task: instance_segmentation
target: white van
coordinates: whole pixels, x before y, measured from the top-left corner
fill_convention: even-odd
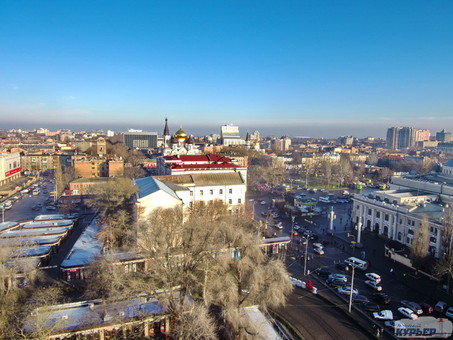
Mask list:
[[[353,257],[350,257],[344,260],[345,265],[346,264],[362,270],[367,270],[368,266],[368,264],[367,262],[357,258]]]
[[[12,208],[12,202],[9,200],[8,200],[4,202],[4,208],[7,209],[7,210]]]

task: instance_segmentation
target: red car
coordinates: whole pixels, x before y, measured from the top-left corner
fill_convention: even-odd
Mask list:
[[[426,303],[420,303],[420,305],[423,311],[423,313],[428,314],[432,314],[433,312],[433,307],[430,305]]]

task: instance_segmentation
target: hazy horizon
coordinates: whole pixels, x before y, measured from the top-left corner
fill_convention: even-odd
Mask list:
[[[336,137],[344,135],[384,137],[388,127],[400,125],[435,131],[453,128],[453,21],[451,17],[453,1],[350,2],[289,0],[283,3],[267,0],[220,1],[208,2],[175,1],[158,2],[137,0],[132,3],[121,1],[97,2],[39,1],[1,1],[0,42],[3,47],[0,57],[0,124],[5,127],[45,126],[54,127],[88,126],[122,130],[131,127],[160,132],[165,117],[169,117],[173,131],[181,125],[193,134],[217,133],[221,124],[233,123],[240,127],[242,136],[248,131],[259,130],[264,134],[323,137]]]

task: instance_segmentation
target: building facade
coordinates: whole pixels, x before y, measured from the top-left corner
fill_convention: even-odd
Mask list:
[[[127,132],[123,134],[124,144],[128,147],[132,149],[153,149],[157,148],[157,132]]]
[[[442,224],[439,222],[443,212],[441,207],[427,202],[433,197],[429,195],[423,195],[417,196],[408,194],[403,200],[392,192],[381,192],[373,197],[368,197],[361,195],[354,195],[353,204],[352,219],[356,225],[361,224],[361,227],[385,236],[392,240],[396,240],[411,249],[416,230],[420,227],[424,216],[428,217],[430,234],[429,239],[429,253],[433,256],[438,257],[442,254],[441,249],[441,242]],[[405,200],[414,200],[413,204],[405,204]]]
[[[221,142],[224,146],[239,145],[244,145],[246,141],[241,139],[238,126],[230,125],[222,125],[221,128]]]
[[[0,186],[20,177],[21,177],[21,161],[19,153],[2,153],[0,156]]]

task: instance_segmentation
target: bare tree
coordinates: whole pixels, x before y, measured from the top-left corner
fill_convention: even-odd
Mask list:
[[[441,247],[442,253],[434,269],[435,274],[439,277],[447,276],[447,290],[450,291],[450,280],[453,279],[453,208],[449,207],[445,212],[442,221]]]
[[[132,227],[133,221],[130,213],[124,209],[120,209],[106,216],[101,219],[101,230],[97,238],[102,241],[104,245],[104,249],[111,250],[126,248],[132,246],[135,242],[136,239],[135,228]]]
[[[207,307],[200,303],[194,302],[186,312],[181,315],[180,319],[176,322],[172,328],[172,334],[175,338],[182,339],[214,340],[218,338],[216,334],[217,331],[214,319],[210,314]]]
[[[423,263],[428,253],[429,245],[429,222],[427,216],[423,216],[420,226],[415,232],[414,238],[412,243],[411,254],[412,262],[416,267],[420,267]]]
[[[51,286],[44,289],[37,287],[34,289],[30,296],[21,307],[18,314],[16,316],[17,319],[15,323],[16,327],[16,337],[26,339],[38,339],[47,340],[49,336],[65,327],[66,320],[62,318],[56,319],[50,317],[51,307],[59,303],[63,302],[63,294],[61,288],[55,286]]]
[[[117,210],[121,207],[123,207],[137,190],[137,188],[130,179],[118,177],[120,178],[112,178],[105,183],[94,186],[88,192],[94,196],[94,198],[91,202],[92,205],[100,210],[101,215],[106,215]]]
[[[219,255],[215,265],[216,270],[211,273],[205,299],[211,303],[218,305],[222,308],[222,313],[236,335],[240,337],[245,327],[241,312],[242,307],[253,305],[259,305],[262,309],[284,305],[287,295],[292,291],[292,286],[288,278],[288,274],[283,264],[279,261],[271,260],[265,256],[259,247],[260,240],[245,228],[241,229],[238,225],[228,224],[220,230],[224,243],[224,249],[228,250]]]

